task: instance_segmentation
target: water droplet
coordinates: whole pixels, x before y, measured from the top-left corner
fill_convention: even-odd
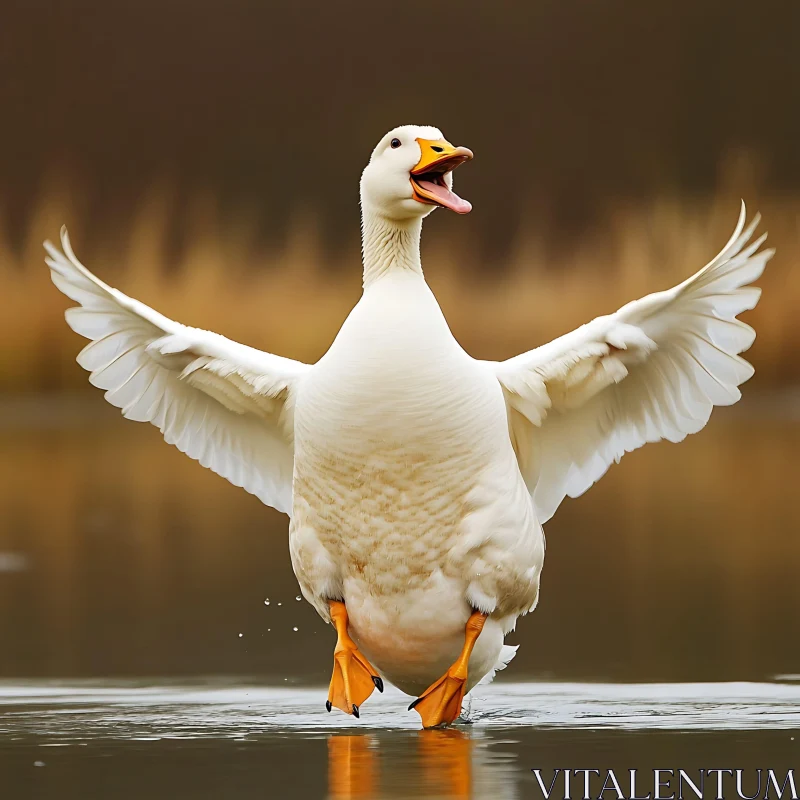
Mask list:
[[[265,599],[264,604],[269,607],[270,603],[269,599]]]
[[[296,596],[296,601],[301,601],[301,596]]]
[[[45,766],[45,762],[41,761],[36,761],[32,764],[36,767],[43,767]]]
[[[295,631],[298,629],[296,628],[292,628],[293,631]]]
[[[271,629],[269,628],[268,627],[267,632],[271,632]]]
[[[278,602],[277,605],[280,606],[283,604],[280,602]]]
[[[238,635],[240,639],[241,638],[243,637],[243,633],[239,633]]]

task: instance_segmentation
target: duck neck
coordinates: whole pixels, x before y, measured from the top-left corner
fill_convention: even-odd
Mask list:
[[[362,217],[363,286],[365,290],[376,281],[391,272],[404,271],[423,276],[420,257],[420,239],[422,223],[421,218],[404,221],[391,220],[369,209],[363,209]]]

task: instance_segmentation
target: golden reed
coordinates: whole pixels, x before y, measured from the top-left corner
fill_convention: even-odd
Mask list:
[[[255,215],[244,213],[226,224],[209,195],[197,195],[180,218],[170,218],[170,191],[156,188],[144,197],[125,235],[105,234],[77,211],[81,205],[62,179],[44,188],[20,248],[12,248],[5,233],[0,203],[0,288],[4,305],[0,321],[0,391],[19,392],[84,388],[89,385],[74,359],[84,342],[67,328],[62,317],[68,302],[50,283],[41,245],[44,238],[57,239],[61,224],[67,222],[77,255],[106,281],[176,319],[287,356],[312,361],[323,354],[360,292],[357,207],[352,210],[352,243],[331,255],[320,240],[320,227],[313,217],[297,215],[279,246],[269,248],[259,241]],[[427,222],[422,254],[427,276],[458,339],[476,357],[501,358],[529,349],[642,295],[674,285],[712,258],[726,240],[736,221],[740,193],[745,193],[750,216],[759,210],[777,253],[760,282],[764,292],[760,305],[743,318],[759,331],[751,356],[760,384],[787,382],[800,378],[798,303],[800,299],[800,195],[770,194],[739,186],[710,197],[654,199],[643,203],[611,203],[595,227],[574,240],[556,242],[532,210],[505,260],[493,262],[481,257],[469,219]],[[168,257],[168,234],[177,228],[187,244],[177,259]]]

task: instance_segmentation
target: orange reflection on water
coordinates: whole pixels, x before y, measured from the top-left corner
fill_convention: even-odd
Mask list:
[[[457,730],[430,730],[418,732],[417,746],[412,759],[398,763],[388,754],[382,760],[379,748],[380,740],[372,735],[331,735],[328,739],[328,797],[332,800],[348,800],[355,798],[399,797],[418,796],[428,798],[470,798],[473,792],[472,767],[473,741],[469,735]]]
[[[351,798],[377,798],[379,775],[378,755],[371,737],[361,734],[359,735],[333,735],[328,738],[328,775],[329,797],[333,800],[347,800]]]
[[[451,798],[468,798],[472,796],[472,771],[471,767],[473,742],[469,736],[457,730],[428,730],[420,732],[418,750],[421,769],[426,785],[430,790],[425,796],[439,796]]]

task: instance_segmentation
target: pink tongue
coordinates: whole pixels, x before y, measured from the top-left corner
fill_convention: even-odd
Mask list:
[[[444,206],[460,214],[465,214],[470,212],[472,208],[471,203],[463,199],[445,187],[427,180],[420,180],[418,185],[423,188],[433,196]]]

